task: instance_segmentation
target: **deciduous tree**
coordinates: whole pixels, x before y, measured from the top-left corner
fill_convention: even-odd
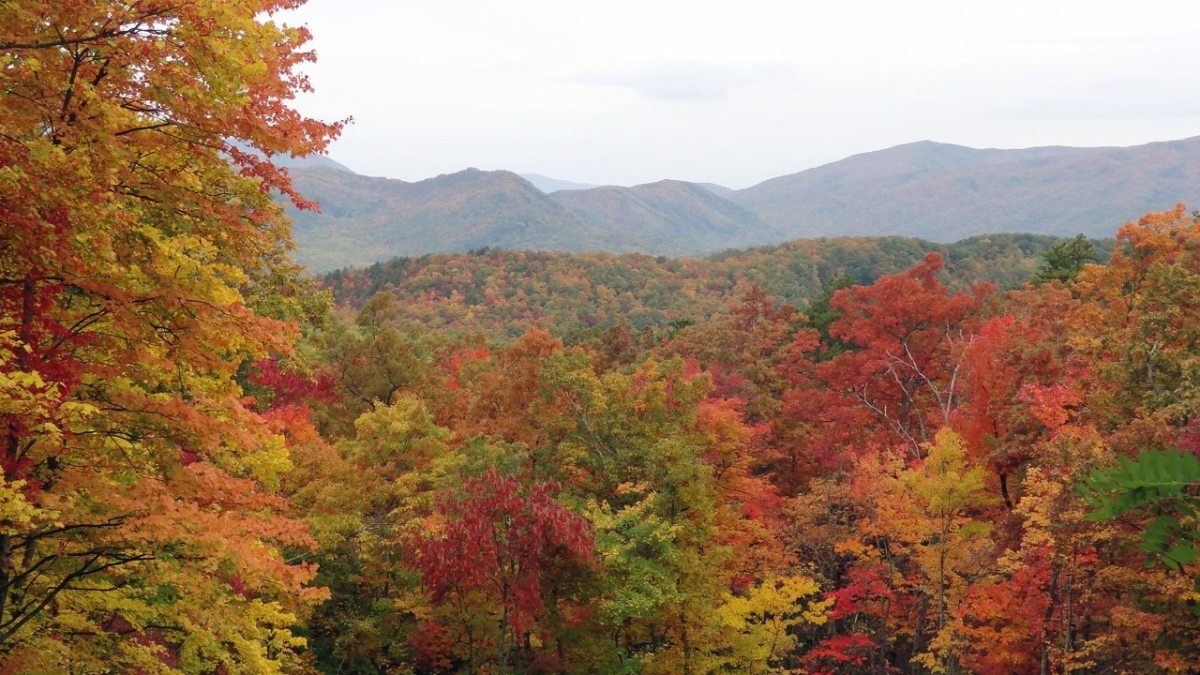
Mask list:
[[[301,589],[313,570],[285,564],[279,547],[308,545],[300,527],[281,517],[282,503],[268,493],[288,464],[282,440],[243,403],[236,376],[242,362],[288,351],[294,328],[251,311],[288,272],[289,232],[273,193],[283,193],[306,207],[270,156],[319,152],[339,127],[304,118],[289,107],[289,100],[308,85],[298,68],[311,58],[304,29],[281,26],[276,15],[298,1],[148,0],[141,2],[16,0],[0,4],[0,342],[0,461],[6,485],[24,516],[0,527],[0,670],[46,672],[98,659],[146,670],[275,672],[296,645],[288,630],[302,604],[320,594]]]
[[[556,486],[545,483],[525,487],[513,476],[503,476],[491,469],[481,478],[464,480],[461,499],[449,492],[440,497],[432,530],[417,539],[414,564],[421,572],[423,583],[435,601],[462,600],[479,593],[498,613],[495,624],[497,650],[495,663],[499,673],[507,673],[515,640],[523,638],[543,610],[542,574],[556,556],[581,564],[591,557],[593,545],[589,522],[560,505],[553,496]]]

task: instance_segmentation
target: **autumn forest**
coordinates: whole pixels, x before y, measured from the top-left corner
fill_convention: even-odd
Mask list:
[[[1174,204],[1117,228],[1111,240],[999,234],[943,245],[899,237],[802,240],[697,259],[488,249],[401,259],[315,277],[296,265],[283,201],[313,209],[272,157],[321,153],[344,125],[305,118],[290,105],[307,88],[308,32],[274,20],[300,0],[0,0],[0,665],[12,675],[857,674],[1195,673],[1200,662],[1200,234],[1200,215]]]

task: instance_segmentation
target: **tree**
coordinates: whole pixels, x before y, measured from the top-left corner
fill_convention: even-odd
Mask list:
[[[1200,261],[1195,249],[1200,242],[1200,226],[1181,204],[1169,211],[1148,214],[1118,230],[1118,244],[1106,266],[1091,266],[1081,273],[1072,289],[1082,301],[1070,318],[1073,330],[1068,339],[1082,358],[1092,363],[1088,398],[1089,420],[1109,433],[1111,445],[1123,454],[1133,455],[1147,447],[1195,447],[1195,412],[1200,406],[1200,363],[1193,357],[1200,346]]]
[[[1093,365],[1068,347],[1067,338],[1077,327],[1070,319],[1079,306],[1069,289],[1047,285],[1033,290],[1010,291],[990,307],[999,314],[982,325],[964,354],[964,402],[952,425],[964,438],[973,460],[984,463],[998,475],[1001,493],[1009,510],[1015,506],[1014,494],[1009,485],[1010,478],[1036,457],[1043,439],[1073,420],[1082,398],[1082,375]]]
[[[311,545],[300,526],[282,517],[283,502],[269,493],[288,464],[283,442],[243,401],[236,376],[242,362],[289,352],[293,326],[254,314],[252,306],[270,307],[280,320],[303,305],[282,280],[290,273],[288,225],[271,193],[282,193],[307,207],[270,156],[319,152],[340,127],[304,118],[287,105],[308,84],[296,67],[312,59],[306,30],[281,26],[271,18],[298,0],[217,1],[14,0],[0,5],[0,265],[0,466],[13,517],[0,524],[0,666],[8,672],[53,672],[68,659],[83,670],[90,659],[139,670],[274,672],[298,644],[287,630],[304,604],[322,595],[302,588],[312,568],[285,564],[280,547]]]
[[[1041,284],[1051,281],[1057,281],[1068,282],[1073,280],[1083,269],[1086,264],[1098,261],[1095,248],[1091,241],[1083,234],[1079,234],[1073,239],[1057,243],[1042,254],[1044,262],[1031,279],[1033,284]]]
[[[430,384],[437,339],[431,334],[414,330],[401,331],[397,326],[394,298],[390,294],[380,293],[373,297],[359,312],[352,327],[340,322],[315,335],[312,340],[320,351],[324,366],[335,381],[344,401],[335,419],[324,420],[327,433],[350,433],[347,425],[368,410],[390,405],[404,395],[420,391]]]
[[[315,558],[322,566],[317,581],[330,588],[331,600],[316,610],[308,623],[314,654],[324,663],[356,672],[388,672],[422,655],[411,637],[421,631],[420,622],[428,613],[428,603],[423,599],[417,574],[402,563],[409,551],[409,540],[433,509],[437,489],[457,476],[463,460],[447,443],[449,431],[434,424],[421,399],[407,394],[358,416],[354,424],[355,436],[338,442],[333,456],[320,454],[320,445],[297,448],[294,455],[297,468],[286,477],[294,509],[310,524],[321,548]]]
[[[824,529],[822,539],[835,532],[846,538],[834,545],[848,565],[831,596],[835,601],[829,618],[843,630],[821,642],[808,659],[814,663],[886,662],[898,667],[920,664],[940,673],[953,667],[959,642],[953,617],[972,580],[990,556],[989,523],[976,516],[994,501],[984,488],[984,469],[968,465],[963,441],[954,431],[944,427],[923,450],[924,458],[906,465],[900,452],[885,452],[859,459],[847,492],[829,491],[828,510],[849,511],[855,519],[849,523]],[[848,496],[857,502],[851,510],[839,502]],[[819,495],[807,500],[819,509]]]
[[[525,487],[513,476],[502,476],[491,468],[483,477],[462,482],[463,498],[442,494],[437,507],[437,526],[418,538],[414,562],[435,602],[444,602],[449,595],[460,601],[478,593],[498,608],[496,662],[499,674],[507,673],[515,639],[523,637],[543,609],[542,573],[555,557],[581,563],[589,560],[594,546],[588,521],[566,509],[551,496],[558,486],[547,482]]]
[[[793,339],[796,308],[779,304],[754,284],[729,303],[729,313],[683,331],[669,344],[669,350],[688,358],[696,359],[713,378],[713,396],[741,399],[751,421],[759,421],[778,413],[780,393],[785,389],[786,379],[780,374],[779,359],[785,353],[781,348]]]
[[[1190,612],[1177,612],[1191,589],[1182,577],[1172,578],[1162,569],[1144,569],[1135,539],[1121,523],[1088,523],[1086,505],[1071,488],[1096,464],[1112,457],[1098,436],[1081,433],[1064,433],[1047,442],[1045,464],[1030,466],[1022,483],[1022,496],[1013,511],[1009,526],[1020,523],[1015,535],[997,555],[993,571],[972,584],[959,612],[959,628],[965,641],[961,661],[980,674],[1086,672],[1099,664],[1124,664],[1132,672],[1188,672],[1183,663],[1195,664],[1195,620]],[[1181,620],[1174,625],[1164,613],[1169,607]]]
[[[794,381],[801,386],[814,379],[818,389],[839,394],[842,407],[854,407],[869,412],[880,428],[877,437],[887,444],[905,444],[915,459],[923,456],[922,444],[930,442],[938,429],[950,423],[962,403],[963,385],[961,374],[964,350],[979,329],[982,301],[995,289],[982,284],[970,293],[950,293],[935,275],[944,265],[938,253],[929,253],[921,264],[900,274],[883,277],[869,287],[856,286],[834,292],[829,306],[841,315],[828,326],[829,335],[847,348],[830,359],[814,364],[805,354],[822,355],[820,345],[804,334],[799,335],[791,368]]]
[[[826,621],[825,610],[834,603],[831,599],[813,600],[819,589],[817,582],[806,576],[799,575],[783,577],[770,576],[741,596],[731,596],[716,610],[715,617],[731,635],[726,639],[730,647],[722,651],[723,666],[730,671],[750,674],[776,672],[781,656],[786,654],[797,644],[796,631],[805,624],[822,626]]]
[[[996,502],[984,485],[985,468],[968,466],[962,437],[946,427],[938,433],[921,468],[907,470],[901,474],[901,482],[916,500],[921,513],[912,526],[923,535],[917,549],[924,574],[936,600],[936,633],[931,643],[931,651],[918,656],[917,660],[939,673],[951,668],[957,656],[959,638],[950,624],[949,618],[970,584],[964,573],[979,565],[979,560],[987,558],[990,523],[972,518],[976,512]],[[984,554],[976,550],[982,546]]]

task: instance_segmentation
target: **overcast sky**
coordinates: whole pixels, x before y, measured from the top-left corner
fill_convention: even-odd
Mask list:
[[[629,185],[670,178],[742,187],[863,152],[924,139],[981,147],[1130,145],[1200,135],[1200,3],[1194,0],[1066,1],[805,0],[720,2],[663,0],[311,0],[283,20],[309,26],[320,61],[306,69],[318,92],[297,102],[303,112],[330,120],[353,115],[355,121],[331,150],[331,156],[362,174],[417,180],[466,168],[505,169],[588,183]]]

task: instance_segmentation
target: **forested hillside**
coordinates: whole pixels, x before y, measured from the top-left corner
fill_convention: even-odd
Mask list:
[[[864,284],[911,267],[935,250],[948,262],[941,276],[955,290],[986,281],[1007,289],[1030,280],[1048,248],[1063,241],[1050,236],[997,234],[945,245],[901,237],[799,240],[776,246],[730,251],[705,259],[670,258],[633,254],[584,253],[574,254],[493,250],[394,259],[362,269],[343,270],[323,276],[321,283],[341,306],[359,307],[378,292],[387,291],[397,296],[397,320],[432,328],[515,337],[536,324],[559,335],[594,327],[606,328],[621,320],[638,329],[663,330],[683,322],[702,320],[723,312],[735,297],[756,285],[777,301],[803,307],[829,289],[851,283]],[[1111,240],[1094,242],[1103,257],[1112,245]]]

